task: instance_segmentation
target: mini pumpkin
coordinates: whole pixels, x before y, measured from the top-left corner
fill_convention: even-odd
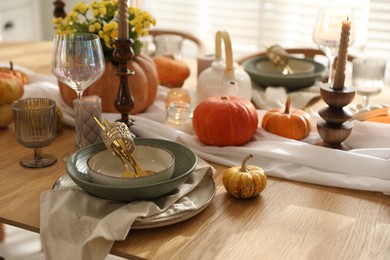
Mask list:
[[[262,128],[271,133],[291,139],[300,140],[308,136],[311,130],[311,118],[309,114],[302,110],[298,109],[290,109],[291,102],[290,98],[288,98],[284,109],[274,109],[267,111],[262,120]]]
[[[190,69],[188,65],[184,61],[176,59],[171,55],[161,55],[153,58],[157,68],[158,76],[160,84],[169,88],[178,88],[183,86],[185,80],[189,77],[190,73]]]
[[[223,184],[228,193],[235,197],[244,199],[254,197],[260,194],[265,188],[267,183],[267,179],[263,169],[259,167],[250,165],[248,167],[246,164],[249,159],[253,158],[253,155],[248,155],[243,161],[241,166],[237,166],[229,168],[223,172]]]
[[[8,73],[13,75],[20,79],[21,80],[23,84],[25,84],[29,83],[29,78],[24,72],[17,70],[16,71],[13,67],[13,63],[14,62],[10,61],[10,66],[8,67],[0,67],[0,72]]]
[[[199,140],[206,145],[223,146],[233,146],[245,144],[249,141],[256,132],[258,124],[258,117],[256,109],[250,101],[240,96],[215,96],[203,100],[195,109],[193,115],[193,129]]]

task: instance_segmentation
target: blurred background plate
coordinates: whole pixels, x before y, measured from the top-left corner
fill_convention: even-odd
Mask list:
[[[297,73],[290,75],[283,75],[282,73],[278,73],[270,67],[270,62],[267,56],[259,56],[247,60],[243,65],[244,69],[250,76],[252,80],[257,84],[262,87],[275,86],[283,86],[290,90],[297,89],[310,86],[314,84],[317,79],[322,79],[325,71],[325,66],[322,64],[317,62],[310,58],[306,58],[302,59],[296,58],[291,57],[290,60],[293,71],[295,65],[298,70]]]
[[[148,185],[128,187],[113,186],[98,184],[91,182],[87,169],[87,160],[96,152],[107,149],[103,143],[99,143],[88,146],[76,152],[70,156],[66,164],[66,170],[71,179],[81,188],[87,192],[98,197],[111,200],[125,202],[136,200],[144,200],[156,198],[166,194],[172,191],[187,180],[187,179],[194,170],[197,163],[197,159],[195,153],[187,147],[178,143],[166,140],[147,138],[136,138],[134,143],[138,144],[159,146],[169,150],[175,155],[175,168],[173,177],[169,180],[154,184]]]

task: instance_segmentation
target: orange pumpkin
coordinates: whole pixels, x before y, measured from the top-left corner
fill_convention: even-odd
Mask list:
[[[128,66],[129,69],[135,71],[134,75],[128,77],[128,82],[134,102],[134,107],[130,114],[137,114],[146,110],[154,101],[156,96],[158,84],[158,77],[155,64],[149,56],[140,53],[139,55],[135,56],[133,60],[129,61]],[[116,74],[118,68],[110,62],[106,60],[106,70],[100,79],[94,83],[84,91],[83,95],[96,95],[101,97],[102,101],[102,111],[110,113],[119,113],[115,108],[114,103],[118,93],[119,83],[119,78]],[[73,107],[73,101],[76,97],[75,91],[59,81],[60,94],[63,99],[69,106]]]
[[[193,129],[199,140],[206,145],[223,146],[232,146],[245,144],[251,139],[256,132],[258,123],[258,118],[255,106],[248,100],[242,97],[236,96],[214,96],[204,100],[195,108],[193,116]]]
[[[262,127],[267,131],[280,136],[297,140],[301,140],[309,135],[311,128],[311,119],[310,115],[302,110],[296,109],[290,109],[291,102],[290,98],[288,98],[284,109],[274,109],[267,111],[262,120]]]
[[[24,93],[24,87],[22,82],[19,78],[12,74],[4,72],[0,72],[0,104],[4,104],[11,103],[16,100],[20,99],[23,95]]]
[[[162,55],[161,56],[157,56],[153,58],[157,68],[158,73],[158,77],[161,85],[171,88],[175,88],[182,87],[184,83],[184,81],[188,78],[190,74],[190,70],[188,65],[184,61],[175,59],[172,55]]]
[[[11,60],[10,62],[10,66],[8,67],[0,67],[0,72],[2,72],[10,74],[15,76],[21,80],[23,84],[25,84],[29,83],[29,77],[23,72],[18,70],[14,70],[13,66],[13,62]]]

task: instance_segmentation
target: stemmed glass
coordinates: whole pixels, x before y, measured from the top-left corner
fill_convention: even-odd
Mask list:
[[[89,33],[72,33],[70,34],[60,34],[55,36],[52,49],[52,70],[57,79],[64,83],[68,86],[75,90],[80,105],[77,106],[78,112],[78,118],[80,142],[80,148],[84,147],[83,119],[82,114],[82,96],[84,91],[94,82],[101,77],[105,69],[104,58],[100,39],[98,35]]]
[[[25,167],[34,168],[39,168],[49,166],[55,163],[57,159],[54,155],[42,153],[42,147],[47,146],[55,140],[56,136],[56,104],[53,100],[45,98],[29,98],[16,101],[12,104],[14,118],[15,132],[17,141],[25,147],[34,149],[34,154],[24,157],[20,160],[20,164]]]
[[[325,8],[319,10],[314,27],[313,34],[313,40],[324,53],[327,57],[329,61],[328,67],[329,71],[328,79],[328,83],[332,83],[333,77],[333,66],[336,55],[337,56],[340,40],[341,29],[342,25],[342,21],[347,19],[352,20],[353,18],[351,11],[347,9],[337,8]],[[349,45],[353,44],[355,37],[355,26],[352,25],[349,40]]]
[[[378,59],[366,59],[356,58],[353,60],[352,77],[352,84],[357,88],[357,94],[361,95],[363,99],[363,108],[369,108],[369,97],[375,95],[380,94],[384,87],[385,83],[386,60]]]

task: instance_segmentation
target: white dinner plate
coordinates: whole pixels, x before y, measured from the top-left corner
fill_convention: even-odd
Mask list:
[[[177,213],[167,216],[163,214],[157,215],[144,221],[136,220],[132,225],[131,229],[147,229],[166,226],[184,221],[198,214],[204,210],[210,203],[212,199],[215,195],[216,191],[215,183],[212,176],[206,175],[196,187],[191,192],[187,194],[187,197],[196,205],[197,209],[195,210],[190,210]],[[66,174],[59,177],[52,187],[53,190],[67,189],[68,188],[80,189],[72,180],[67,174]]]

